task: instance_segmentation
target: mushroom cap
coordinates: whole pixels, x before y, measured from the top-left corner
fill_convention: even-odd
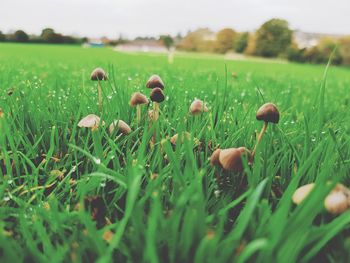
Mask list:
[[[278,123],[279,121],[280,115],[278,110],[276,106],[272,103],[266,103],[259,108],[256,114],[256,119],[260,121],[262,120],[262,121],[274,123]]]
[[[146,87],[152,89],[157,88],[164,89],[164,84],[161,78],[157,75],[152,75],[149,79],[146,84]]]
[[[326,197],[324,201],[324,206],[329,213],[334,214],[339,214],[345,211],[350,208],[350,190],[342,184],[337,184],[333,189]],[[307,197],[314,187],[316,183],[311,183],[300,187],[296,190],[292,197],[293,202],[298,205]]]
[[[108,79],[106,74],[104,70],[101,68],[97,68],[93,70],[91,74],[91,79],[92,81],[96,81],[107,80]]]
[[[134,107],[134,106],[143,104],[147,104],[148,102],[148,98],[146,96],[139,92],[136,92],[132,94],[130,101],[130,105]]]
[[[244,147],[238,147],[240,148],[236,148],[222,149],[219,154],[219,162],[224,169],[235,173],[239,173],[243,171],[244,167],[242,159],[242,156],[246,153],[249,163],[252,159],[250,151]]]
[[[131,131],[131,129],[127,123],[126,123],[122,120],[115,120],[110,124],[109,129],[109,133],[112,134],[116,126],[119,130],[122,134],[126,135],[130,133]]]
[[[151,101],[155,102],[160,103],[163,101],[164,101],[165,97],[163,92],[162,89],[157,87],[157,88],[152,89],[150,96]]]
[[[210,158],[210,161],[211,165],[218,166],[220,166],[219,157],[221,150],[220,148],[219,148],[215,150],[212,154]]]
[[[181,139],[180,140],[181,143],[183,143],[185,139],[188,140],[190,139],[191,135],[191,134],[187,132],[182,132],[184,133],[180,134]],[[170,138],[170,142],[174,145],[176,145],[178,140],[179,134],[176,134]]]
[[[203,112],[208,112],[208,108],[206,106],[203,102],[202,100],[196,99],[191,103],[190,108],[190,113],[193,115],[199,114]]]
[[[337,184],[330,194],[325,198],[324,205],[327,211],[332,214],[338,214],[342,213],[348,209],[350,208],[350,191],[348,188],[341,184]]]
[[[297,189],[296,190],[293,195],[292,197],[292,201],[296,204],[298,205],[307,197],[314,187],[315,185],[315,183],[311,183],[302,186]]]
[[[99,116],[93,114],[89,114],[79,121],[78,126],[79,127],[90,128],[94,128],[99,126],[100,121],[100,117],[97,117]]]

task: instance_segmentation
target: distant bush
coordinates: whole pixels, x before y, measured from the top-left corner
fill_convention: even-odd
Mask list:
[[[304,63],[306,59],[305,57],[305,53],[306,49],[305,48],[301,49],[295,46],[292,46],[288,48],[287,53],[287,59],[290,61],[302,63]]]
[[[342,54],[337,46],[336,40],[329,38],[321,39],[317,46],[306,48],[299,49],[298,47],[294,46],[288,48],[287,55],[288,60],[298,62],[304,63],[305,62],[309,63],[318,64],[323,63],[323,64],[327,63],[332,55],[332,64],[338,65],[342,64],[343,60]]]
[[[2,31],[0,31],[0,42],[2,42],[6,41],[6,37],[5,34],[2,33]]]
[[[342,58],[342,63],[345,65],[350,65],[350,36],[346,36],[348,37],[344,37],[339,40],[339,51],[340,55]]]

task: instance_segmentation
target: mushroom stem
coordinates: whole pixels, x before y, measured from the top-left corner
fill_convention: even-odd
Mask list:
[[[139,126],[141,119],[141,105],[137,105],[136,107],[137,113],[137,123]]]
[[[99,111],[102,112],[102,90],[101,85],[99,80],[98,83],[98,99]]]
[[[256,152],[257,147],[261,140],[267,128],[268,124],[268,122],[264,122],[263,128],[262,129],[258,136],[257,141],[252,152],[252,157],[254,157]]]
[[[159,104],[157,102],[153,102],[153,110],[154,116],[155,118],[153,119],[157,120],[159,116]]]

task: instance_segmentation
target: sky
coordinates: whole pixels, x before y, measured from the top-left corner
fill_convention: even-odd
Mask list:
[[[227,27],[233,28],[238,31],[254,31],[264,22],[275,17],[286,19],[290,24],[291,28],[309,32],[335,34],[350,34],[350,0],[0,0],[0,31],[7,32],[12,30],[21,29],[31,34],[39,34],[43,28],[50,27],[61,33],[81,36],[94,37],[106,36],[112,38],[116,38],[122,35],[129,38],[140,36],[156,36],[162,34],[170,34],[175,35],[179,33],[185,34],[188,30],[193,30],[199,27],[207,27],[215,31]]]

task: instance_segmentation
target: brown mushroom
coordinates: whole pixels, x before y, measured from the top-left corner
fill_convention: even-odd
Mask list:
[[[196,115],[204,112],[208,112],[208,108],[207,107],[203,102],[202,100],[196,99],[191,103],[190,108],[190,112],[192,115]]]
[[[160,103],[164,101],[165,97],[163,92],[162,89],[161,89],[157,87],[157,88],[152,89],[150,96],[151,101],[158,103]]]
[[[146,84],[146,87],[152,89],[157,88],[164,89],[164,84],[160,77],[157,75],[152,75],[149,79]]]
[[[157,114],[154,110],[150,110],[149,112],[148,110],[148,115],[150,120],[154,122],[158,120],[159,117],[158,112]]]
[[[148,100],[146,96],[139,92],[134,92],[136,93],[133,93],[131,98],[130,100],[130,104],[133,108],[134,107],[136,106],[137,112],[137,122],[139,125],[141,118],[141,105],[149,103],[148,102]]]
[[[153,103],[153,111],[155,115],[156,119],[158,119],[159,113],[159,102],[160,104],[163,100],[164,102],[165,97],[163,92],[162,89],[158,88],[153,88],[150,95],[150,98]]]
[[[252,158],[250,152],[244,147],[240,147],[238,148],[234,148],[224,149],[220,150],[219,157],[219,162],[222,167],[226,170],[231,171],[235,173],[239,173],[243,171],[244,167],[242,158],[245,154],[249,163],[250,162]]]
[[[105,72],[102,68],[96,68],[92,71],[91,76],[91,80],[94,81],[100,81],[104,80],[104,81],[108,79],[108,78]]]
[[[266,103],[259,108],[256,114],[256,119],[259,121],[264,121],[264,124],[262,129],[258,136],[257,141],[252,152],[252,156],[254,157],[257,147],[263,136],[266,131],[269,122],[276,124],[279,122],[280,116],[279,112],[276,106],[272,103]]]
[[[99,126],[100,122],[100,118],[96,115],[92,114],[89,114],[79,121],[78,126],[79,127],[90,128],[95,129]],[[103,122],[102,125],[104,124]]]
[[[109,127],[109,133],[111,134],[113,133],[115,128],[117,127],[122,134],[126,135],[130,133],[131,131],[131,129],[127,123],[126,123],[122,120],[116,120],[112,122]]]
[[[98,103],[100,112],[102,112],[103,101],[102,96],[102,90],[100,81],[105,81],[108,79],[106,74],[102,68],[97,68],[93,70],[90,77],[92,81],[98,81]]]
[[[211,165],[218,166],[220,166],[219,157],[221,151],[220,147],[219,149],[216,149],[212,154],[210,158],[210,161]]]

